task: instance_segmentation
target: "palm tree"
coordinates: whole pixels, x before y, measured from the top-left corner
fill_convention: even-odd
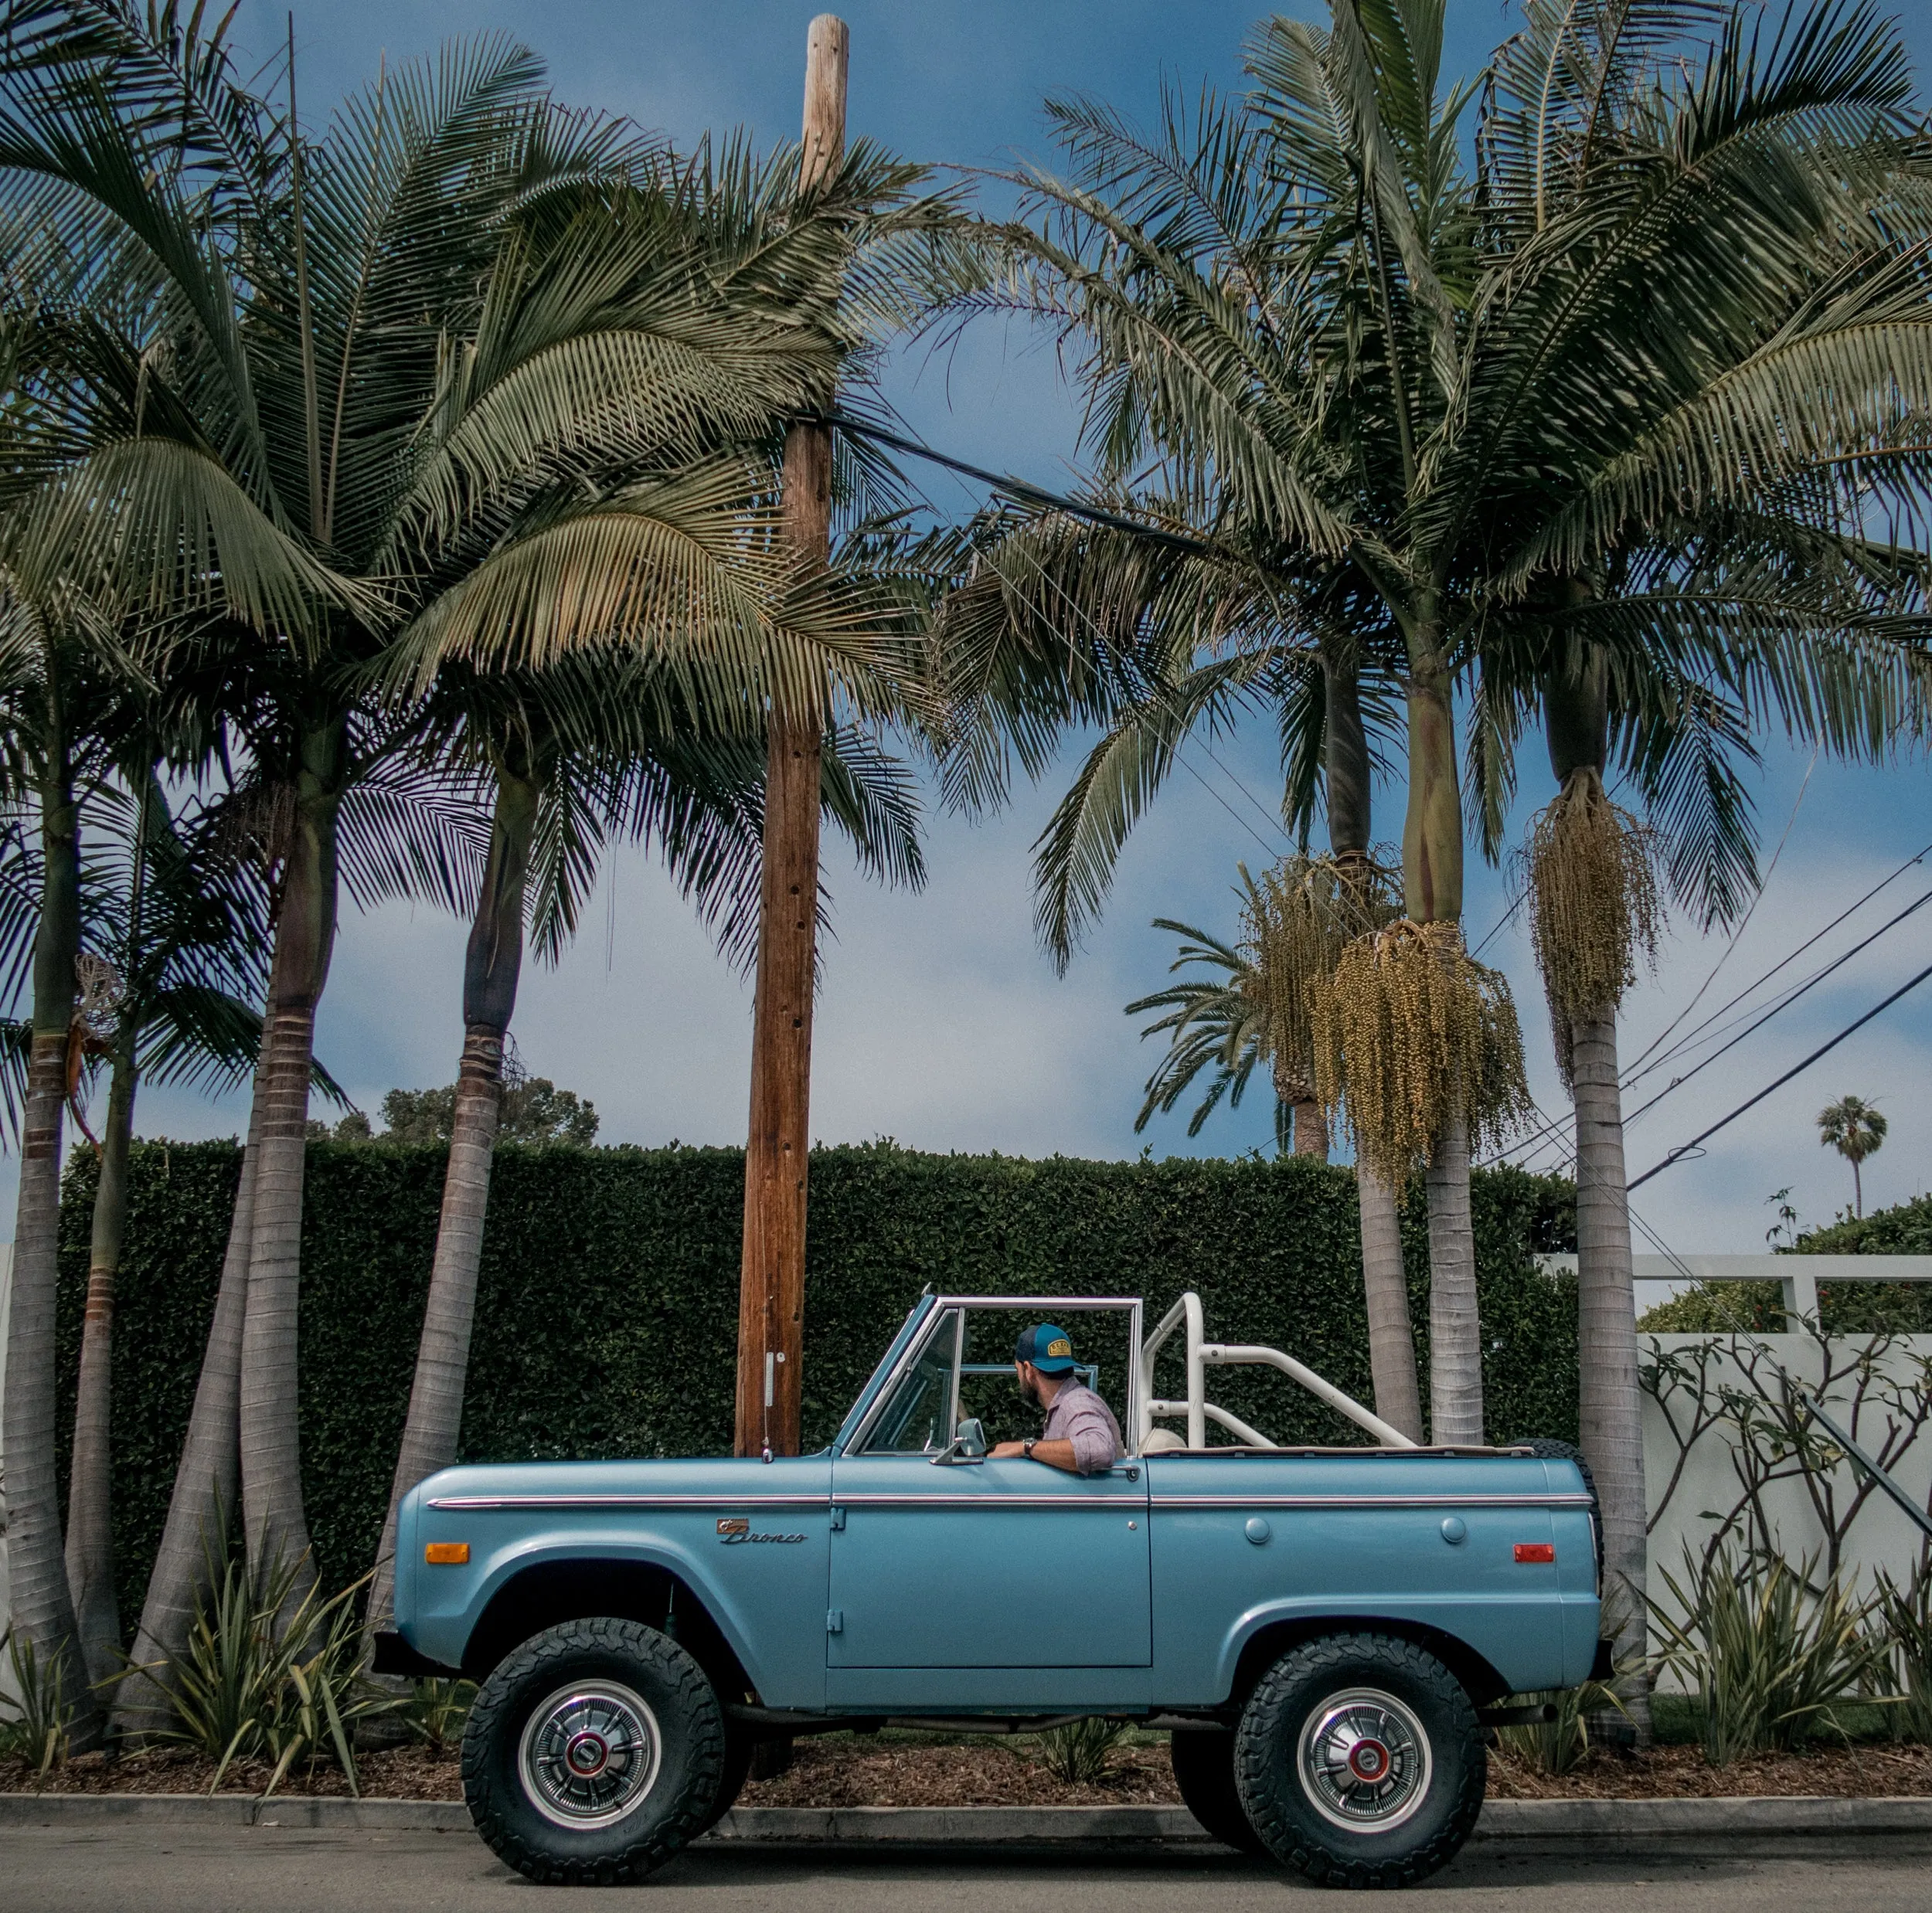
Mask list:
[[[1837,501],[1914,449],[1925,377],[1907,202],[1878,211],[1910,144],[1904,67],[1886,35],[1825,8],[1796,17],[1766,57],[1736,19],[1696,80],[1644,78],[1693,22],[1673,7],[1534,8],[1522,66],[1543,59],[1549,80],[1539,94],[1502,60],[1477,127],[1480,192],[1462,177],[1455,123],[1468,95],[1437,100],[1440,10],[1337,0],[1330,32],[1277,20],[1250,48],[1257,94],[1239,110],[1209,106],[1194,126],[1172,109],[1160,138],[1144,141],[1097,109],[1060,109],[1077,177],[1031,179],[1036,223],[1006,230],[1015,263],[1005,298],[1056,318],[1084,345],[1104,477],[1121,484],[1151,455],[1162,480],[1143,515],[1289,588],[1328,573],[1398,630],[1406,662],[1410,775],[1403,872],[1420,955],[1444,957],[1461,884],[1461,802],[1447,690],[1451,674],[1538,620],[1607,646],[1627,684],[1665,664],[1686,685],[1782,681],[1794,703],[1829,704],[1793,637],[1831,629],[1825,600],[1787,571],[1784,599],[1670,556],[1719,514],[1747,531],[1780,490]],[[1430,1145],[1437,1432],[1479,1431],[1480,1388],[1458,1110]],[[1551,136],[1557,158],[1595,167],[1587,191],[1565,197],[1558,165],[1537,166],[1536,139],[1572,97],[1592,110],[1634,97],[1630,151],[1590,124]],[[1507,759],[1509,713],[1487,699],[1478,706],[1479,763]],[[1111,780],[1146,787],[1155,756],[1143,728]],[[1806,267],[1827,229],[1838,235],[1833,276],[1812,284]],[[1189,641],[1237,649],[1260,639],[1234,623]],[[1598,86],[1581,77],[1593,35],[1613,49]],[[1760,330],[1752,297],[1779,304],[1781,324]],[[1738,274],[1760,243],[1776,269]],[[1105,787],[1095,755],[1076,795]],[[1485,823],[1507,784],[1481,788]]]
[[[1874,1105],[1854,1096],[1845,1096],[1825,1107],[1816,1118],[1821,1146],[1835,1148],[1852,1166],[1855,1184],[1855,1215],[1862,1218],[1861,1165],[1862,1161],[1880,1149],[1888,1130],[1887,1118]]]
[[[316,143],[230,81],[222,49],[185,32],[157,42],[131,26],[126,54],[169,77],[141,112],[94,56],[16,76],[0,183],[47,231],[101,233],[161,289],[121,331],[90,331],[77,447],[40,486],[85,501],[87,525],[171,607],[182,586],[134,534],[182,522],[188,535],[155,547],[175,566],[222,532],[222,585],[245,614],[209,633],[229,658],[211,724],[243,741],[246,770],[228,807],[274,867],[275,943],[267,1028],[223,1293],[188,1453],[198,1457],[149,1595],[168,1633],[190,1612],[230,1399],[239,1395],[243,1524],[257,1568],[307,1556],[295,1438],[294,1335],[306,1100],[315,1004],[327,977],[340,877],[454,891],[461,847],[421,830],[395,774],[412,734],[364,674],[398,627],[406,662],[469,654],[503,639],[544,652],[612,637],[668,647],[702,708],[729,711],[747,648],[784,691],[800,677],[799,648],[770,616],[788,573],[757,517],[760,460],[715,439],[719,416],[753,439],[808,389],[827,350],[797,317],[787,257],[827,250],[812,229],[754,232],[725,272],[699,227],[707,200],[756,196],[729,153],[719,179],[675,164],[622,127],[553,108],[531,56],[501,41],[451,49],[438,66],[387,73]],[[864,661],[866,637],[833,633],[832,676]]]
[[[260,1045],[264,942],[260,892],[191,817],[176,817],[144,749],[128,768],[136,795],[104,791],[96,807],[113,802],[125,848],[125,875],[104,893],[97,877],[87,915],[90,926],[80,1016],[89,1048],[100,1052],[110,1078],[94,1203],[72,1453],[65,1556],[84,1660],[92,1686],[104,1692],[124,1664],[112,1566],[110,1411],[114,1293],[128,1208],[127,1168],[138,1088],[143,1080],[225,1089],[246,1079]]]

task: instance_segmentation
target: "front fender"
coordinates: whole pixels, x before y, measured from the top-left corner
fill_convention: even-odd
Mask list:
[[[719,1548],[716,1560],[699,1537],[628,1521],[622,1527],[590,1518],[561,1526],[546,1522],[542,1534],[509,1534],[481,1546],[472,1538],[470,1561],[455,1568],[423,1566],[421,1546],[415,1548],[416,1595],[403,1632],[411,1646],[430,1659],[451,1666],[463,1665],[471,1637],[493,1602],[517,1577],[534,1568],[574,1563],[607,1564],[614,1572],[631,1568],[656,1570],[675,1578],[701,1602],[761,1697],[774,1706],[816,1707],[823,1703],[825,1555],[822,1538],[781,1546]],[[440,1518],[430,1510],[421,1529],[432,1540]],[[705,1521],[713,1547],[718,1546],[715,1521]]]

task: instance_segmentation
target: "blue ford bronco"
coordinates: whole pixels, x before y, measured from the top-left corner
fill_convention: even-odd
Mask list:
[[[1587,1475],[1561,1443],[1497,1449],[1420,1448],[1281,1351],[1208,1342],[1191,1293],[1145,1337],[1137,1300],[927,1296],[917,1303],[827,1449],[800,1457],[460,1466],[427,1479],[403,1502],[396,1538],[396,1632],[379,1642],[379,1669],[464,1675],[480,1684],[462,1745],[464,1793],[478,1831],[505,1862],[540,1882],[634,1881],[718,1822],[743,1786],[757,1741],[910,1721],[981,1731],[1031,1731],[1097,1714],[1169,1731],[1179,1791],[1210,1834],[1333,1885],[1397,1886],[1420,1880],[1455,1854],[1483,1801],[1487,1727],[1543,1712],[1497,1703],[1602,1673],[1595,1506]],[[1022,1456],[989,1457],[986,1423],[1012,1424],[1015,1316],[1075,1320],[1081,1351],[1112,1351],[1127,1455],[1104,1473],[1074,1474]],[[1375,1446],[1281,1448],[1206,1395],[1207,1369],[1243,1365],[1280,1371],[1367,1434]],[[1155,1385],[1179,1360],[1185,1384],[1167,1398]]]

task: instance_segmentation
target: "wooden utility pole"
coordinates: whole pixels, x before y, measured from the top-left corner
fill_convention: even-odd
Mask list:
[[[806,1232],[810,1076],[819,840],[821,722],[773,715],[769,737],[745,1195],[736,1418],[736,1451],[741,1455],[798,1453],[800,1435],[800,1377]],[[800,192],[808,191],[840,164],[844,144],[849,29],[835,15],[820,15],[808,28]],[[788,430],[784,454],[782,505],[786,535],[804,559],[821,565],[829,561],[832,446],[829,426],[797,422]]]

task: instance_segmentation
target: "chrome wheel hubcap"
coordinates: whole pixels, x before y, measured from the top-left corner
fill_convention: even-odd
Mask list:
[[[1382,1833],[1403,1823],[1419,1809],[1428,1791],[1433,1768],[1428,1738],[1419,1719],[1403,1702],[1383,1690],[1362,1688],[1327,1697],[1309,1715],[1298,1739],[1297,1766],[1303,1789],[1318,1812],[1330,1823],[1350,1831]]]
[[[526,1794],[541,1813],[556,1824],[581,1831],[609,1824],[630,1813],[649,1792],[658,1776],[662,1750],[658,1724],[648,1706],[631,1690],[616,1683],[600,1681],[574,1685],[558,1690],[533,1710],[521,1737],[519,1773]]]

